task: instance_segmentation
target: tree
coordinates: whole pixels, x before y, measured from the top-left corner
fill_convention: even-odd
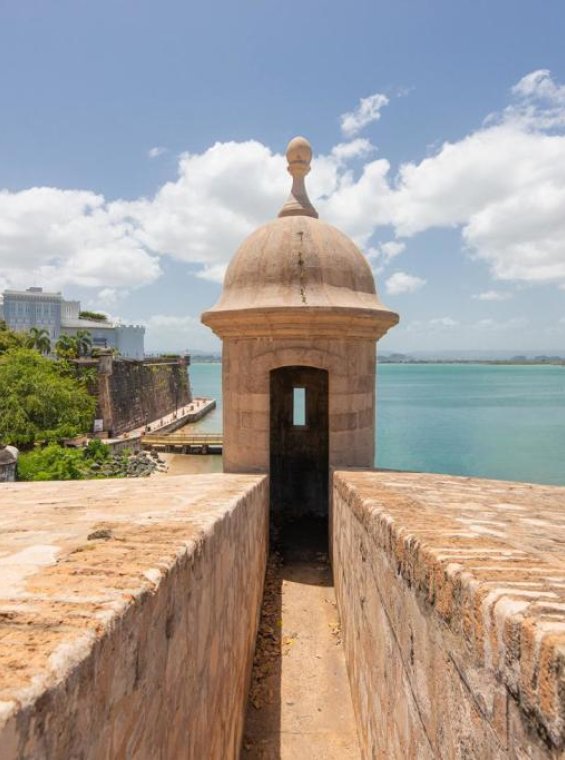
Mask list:
[[[58,339],[55,345],[55,353],[59,359],[63,359],[70,360],[78,358],[79,352],[78,345],[75,337],[70,335],[62,334]]]
[[[6,351],[0,358],[0,442],[21,447],[31,446],[35,441],[52,441],[74,436],[91,429],[95,408],[95,400],[90,396],[82,383],[68,375],[68,368],[48,359],[32,349],[16,348]]]
[[[49,354],[51,349],[51,342],[49,332],[43,328],[32,327],[29,331],[28,336],[27,344],[29,348],[34,348],[42,354]]]
[[[86,330],[78,330],[75,336],[76,344],[77,346],[78,356],[88,356],[92,349],[92,337],[90,332]]]
[[[11,348],[24,347],[26,342],[26,336],[22,333],[17,333],[9,329],[5,321],[0,319],[0,355],[1,355]]]
[[[69,360],[76,359],[90,354],[92,347],[92,341],[91,332],[84,330],[78,330],[74,336],[64,334],[60,336],[56,343],[55,350],[58,358]]]

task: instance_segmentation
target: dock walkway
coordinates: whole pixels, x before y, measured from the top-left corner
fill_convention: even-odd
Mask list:
[[[197,397],[191,402],[162,417],[113,438],[103,441],[115,450],[127,448],[138,450],[142,445],[142,439],[146,434],[157,435],[163,437],[188,424],[196,422],[216,407],[216,400],[212,398]]]
[[[141,443],[143,447],[160,449],[170,453],[195,454],[218,454],[222,453],[223,447],[223,434],[194,433],[183,431],[169,434],[146,434],[142,436]]]

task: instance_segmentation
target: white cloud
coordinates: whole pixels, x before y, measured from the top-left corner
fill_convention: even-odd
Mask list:
[[[161,274],[158,258],[148,252],[137,240],[135,222],[114,213],[113,205],[106,203],[103,197],[87,191],[63,190],[43,187],[13,193],[5,190],[0,192],[0,265],[6,281],[13,287],[23,287],[34,281],[49,288],[61,288],[69,282],[89,287],[134,287],[154,281]]]
[[[380,245],[380,249],[386,258],[389,260],[398,255],[404,251],[406,247],[405,243],[397,241],[390,241]]]
[[[512,294],[507,291],[489,290],[473,295],[473,298],[478,300],[485,301],[503,301],[508,300],[512,298]]]
[[[344,143],[340,143],[332,148],[331,152],[331,156],[341,162],[356,158],[362,157],[374,152],[375,148],[370,142],[370,141],[364,138],[357,138],[357,139]]]
[[[388,160],[371,156],[374,147],[363,137],[343,142],[314,159],[308,182],[309,193],[322,218],[342,229],[367,251],[377,269],[401,254],[404,243],[395,239],[378,244],[379,227],[390,226],[396,236],[406,238],[435,227],[460,229],[464,245],[472,256],[486,263],[495,279],[504,281],[552,283],[565,288],[565,135],[560,132],[560,118],[565,116],[565,88],[554,81],[548,71],[542,70],[526,75],[513,89],[513,103],[477,130],[455,142],[447,143],[419,162],[404,163],[393,177]],[[160,256],[168,256],[200,267],[198,276],[220,282],[227,263],[243,239],[259,225],[275,217],[290,189],[284,156],[255,140],[217,143],[199,154],[184,153],[179,159],[178,176],[160,187],[153,197],[129,201],[110,201],[90,191],[35,188],[18,192],[0,191],[0,285],[26,288],[31,282],[60,290],[69,283],[116,292],[154,282],[161,275]],[[362,100],[357,110],[343,116],[344,132],[351,136],[378,117],[388,98],[378,93]],[[389,293],[411,292],[424,284],[423,280],[399,271],[387,280]],[[479,300],[495,300],[494,289],[478,296]],[[351,169],[360,158],[363,162],[358,173]]]
[[[98,307],[100,305],[108,308],[115,307],[121,299],[127,297],[129,293],[128,289],[104,288],[99,291],[94,299],[90,303],[90,305]]]
[[[554,132],[561,118],[565,126],[564,88],[553,83],[547,72],[535,72],[530,81],[527,76],[519,83],[518,102],[507,109],[493,122],[457,142],[444,144],[436,154],[416,164],[409,163],[402,166],[389,199],[391,216],[397,235],[410,236],[432,227],[461,227],[464,242],[473,254],[487,263],[495,279],[565,284],[565,135]],[[551,97],[550,109],[540,100],[539,91]]]
[[[206,266],[199,272],[197,273],[197,277],[214,282],[221,284],[223,284],[225,273],[227,268],[227,264],[215,264],[217,265]]]
[[[520,80],[511,90],[517,101],[504,110],[504,117],[507,121],[514,120],[534,129],[546,129],[565,126],[565,86],[556,84],[553,79],[549,70],[541,69],[529,73]]]
[[[416,291],[426,284],[426,280],[403,272],[396,272],[386,280],[385,284],[387,292],[392,295],[397,295],[407,293],[412,293]]]
[[[385,243],[380,243],[375,247],[369,247],[365,252],[371,263],[375,274],[380,274],[383,270],[393,259],[404,251],[406,247],[405,243],[393,240]]]
[[[153,159],[158,157],[162,155],[166,152],[167,152],[167,148],[166,148],[162,146],[156,146],[149,149],[148,154],[147,154],[150,159]]]
[[[379,120],[381,115],[380,110],[389,103],[389,100],[384,94],[376,93],[360,100],[358,107],[353,111],[342,114],[340,118],[341,130],[344,135],[349,138],[354,136],[370,123]]]

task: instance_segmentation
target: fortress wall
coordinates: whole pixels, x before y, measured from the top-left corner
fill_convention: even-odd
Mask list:
[[[0,497],[0,755],[3,760],[26,758],[53,760],[115,758],[147,759],[174,758],[225,760],[238,757],[268,550],[268,484],[265,478],[247,475],[203,475],[127,480],[3,485]]]
[[[187,371],[187,362],[185,358],[164,360],[154,359],[139,361],[120,359],[104,356],[99,360],[98,379],[98,413],[104,421],[104,429],[115,435],[143,426],[147,421],[151,422],[172,412],[176,406],[183,406],[193,401]]]
[[[342,471],[334,474],[332,533],[333,568],[348,669],[364,758],[504,758],[527,759],[562,758],[565,744],[565,488],[549,487],[435,475]]]

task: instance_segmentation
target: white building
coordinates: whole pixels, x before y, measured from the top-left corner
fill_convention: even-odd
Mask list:
[[[41,287],[32,287],[24,291],[4,290],[3,301],[0,305],[0,318],[5,320],[10,329],[20,332],[27,332],[33,327],[47,330],[53,344],[61,334],[74,335],[79,330],[89,331],[94,346],[104,348],[116,348],[123,357],[135,359],[144,359],[144,339],[145,327],[138,325],[124,325],[117,322],[80,319],[80,301],[66,301],[60,292],[45,292]]]

